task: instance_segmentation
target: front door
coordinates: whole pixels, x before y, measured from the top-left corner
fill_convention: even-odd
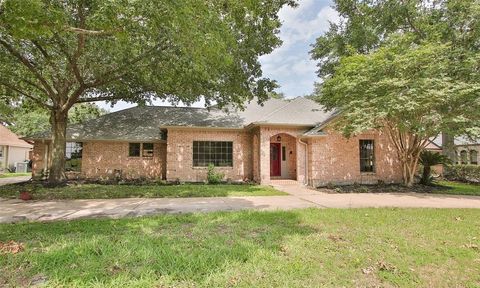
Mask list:
[[[271,143],[270,148],[270,176],[281,176],[281,154],[280,156],[281,151],[280,146],[282,145],[279,143]]]

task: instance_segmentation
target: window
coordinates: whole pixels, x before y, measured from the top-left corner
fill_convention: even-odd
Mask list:
[[[139,156],[146,157],[153,157],[154,153],[154,143],[129,143],[129,157],[141,157]]]
[[[478,165],[478,152],[475,150],[471,150],[470,153],[470,164],[474,165]]]
[[[360,171],[363,172],[375,172],[374,140],[360,140],[359,144],[360,160]]]
[[[468,164],[468,152],[466,150],[462,150],[460,153],[460,163],[463,164]]]
[[[153,143],[143,143],[142,146],[143,150],[142,151],[142,156],[145,157],[153,157],[154,145]]]
[[[140,157],[140,143],[129,143],[129,157]]]
[[[193,167],[205,167],[212,163],[214,166],[225,167],[233,167],[233,151],[232,147],[234,142],[218,141],[193,141]]]
[[[3,146],[0,146],[0,158],[4,157],[3,156]]]
[[[67,142],[66,145],[66,151],[65,155],[66,159],[65,168],[66,171],[81,171],[82,157],[83,144],[80,142]]]
[[[282,161],[286,161],[286,147],[284,146],[282,146]]]

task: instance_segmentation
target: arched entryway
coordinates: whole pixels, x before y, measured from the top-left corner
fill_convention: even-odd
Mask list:
[[[297,155],[296,138],[288,134],[284,133],[280,133],[270,137],[270,179],[291,179],[296,180],[297,176]]]

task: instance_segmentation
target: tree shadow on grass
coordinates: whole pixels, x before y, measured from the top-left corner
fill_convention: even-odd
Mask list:
[[[131,219],[109,220],[84,220],[65,222],[21,224],[4,226],[0,233],[0,239],[10,239],[26,243],[26,251],[16,255],[8,255],[0,263],[6,272],[3,281],[18,282],[18,275],[14,272],[24,268],[24,275],[45,275],[53,283],[97,283],[109,285],[119,277],[133,280],[149,278],[154,282],[166,277],[175,283],[187,282],[201,285],[212,275],[221,274],[231,265],[236,265],[248,262],[257,255],[264,253],[281,253],[282,243],[288,238],[295,235],[306,236],[316,231],[312,228],[302,224],[298,213],[294,211],[262,212],[243,211],[234,213],[223,212],[204,214],[169,215]]]

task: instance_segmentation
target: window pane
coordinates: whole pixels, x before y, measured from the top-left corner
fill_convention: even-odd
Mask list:
[[[360,167],[360,171],[363,172],[374,172],[375,170],[374,144],[374,140],[360,140],[359,145]]]
[[[79,142],[67,142],[66,144],[65,159],[66,159],[65,166],[65,170],[68,171],[81,171],[83,143]]]
[[[139,157],[140,155],[140,143],[129,143],[129,156],[132,157]]]
[[[204,167],[210,164],[223,167],[227,166],[231,167],[233,163],[232,160],[232,142],[224,141],[194,141],[192,150],[193,154],[193,165],[197,167]]]
[[[154,151],[154,144],[152,143],[143,143],[143,147],[142,156],[145,157],[153,157]]]

